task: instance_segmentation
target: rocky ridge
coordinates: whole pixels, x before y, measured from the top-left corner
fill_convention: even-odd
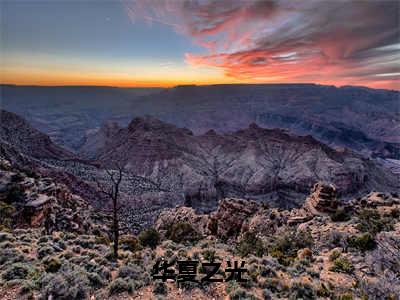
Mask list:
[[[248,128],[233,133],[219,134],[212,130],[198,137],[187,129],[168,124],[151,117],[135,118],[126,128],[118,129],[114,135],[110,135],[100,144],[95,157],[96,162],[104,168],[111,167],[113,162],[117,161],[126,164],[127,168],[141,175],[155,179],[164,178],[171,186],[179,179],[183,180],[183,192],[187,201],[192,203],[193,207],[205,211],[216,209],[218,200],[227,197],[247,198],[269,203],[271,205],[285,208],[299,206],[310,188],[319,180],[333,183],[341,197],[346,196],[350,197],[373,190],[392,191],[397,189],[399,177],[372,160],[364,158],[347,150],[335,150],[319,142],[310,136],[297,136],[280,129],[264,129],[252,123]]]
[[[94,210],[89,203],[78,195],[72,193],[66,185],[55,182],[53,178],[45,177],[32,171],[20,170],[13,166],[10,161],[0,158],[0,203],[2,207],[2,219],[3,229],[9,228],[29,228],[33,227],[40,228],[45,228],[47,232],[59,231],[68,232],[75,232],[79,234],[90,232],[96,228],[105,233],[109,230],[108,226],[111,217]]]

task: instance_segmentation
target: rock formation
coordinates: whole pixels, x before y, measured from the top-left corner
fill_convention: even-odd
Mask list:
[[[338,207],[336,187],[331,184],[321,182],[317,182],[314,186],[311,191],[309,198],[308,196],[303,206],[303,208],[310,213],[316,215],[320,213],[333,213]]]
[[[194,208],[206,211],[215,209],[219,200],[228,197],[247,198],[267,202],[271,205],[285,208],[299,206],[312,186],[319,181],[332,182],[336,187],[339,194],[347,196],[376,189],[383,191],[394,191],[398,184],[396,176],[376,163],[348,151],[337,151],[319,142],[310,136],[296,136],[279,129],[270,130],[261,128],[254,123],[248,128],[227,134],[219,134],[215,132],[208,132],[204,135],[196,136],[189,130],[165,123],[150,117],[134,119],[126,128],[118,130],[117,134],[108,137],[102,144],[96,155],[96,162],[104,168],[111,167],[114,160],[126,164],[127,168],[137,174],[166,181],[168,185],[176,185],[177,180],[182,180],[184,194]]]
[[[164,235],[170,229],[172,225],[183,222],[188,223],[199,233],[204,235],[208,233],[207,225],[208,215],[198,215],[192,208],[181,206],[177,206],[176,208],[166,209],[162,211],[155,222],[154,226],[160,233]]]

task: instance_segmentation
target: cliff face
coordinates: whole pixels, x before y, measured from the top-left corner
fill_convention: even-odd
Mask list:
[[[390,191],[396,189],[397,177],[374,162],[346,150],[335,150],[319,142],[310,136],[297,136],[280,129],[263,129],[252,123],[248,128],[233,133],[219,134],[214,131],[209,131],[202,135],[195,135],[189,130],[165,123],[150,117],[134,119],[126,128],[120,129],[113,135],[108,135],[98,145],[95,160],[104,167],[112,167],[114,161],[123,162],[133,173],[161,180],[171,184],[179,179],[183,180],[182,188],[187,201],[193,206],[206,210],[215,208],[217,200],[228,196],[247,198],[266,201],[275,206],[290,207],[296,206],[303,202],[306,194],[317,181],[331,182],[337,187],[339,195],[352,195],[373,189]]]
[[[2,110],[0,110],[0,143],[2,144],[6,143],[10,145],[20,153],[26,155],[40,159],[46,158],[49,159],[55,158],[60,159],[68,159],[74,157],[73,154],[54,144],[47,135],[44,134],[34,128],[22,118],[13,113]]]

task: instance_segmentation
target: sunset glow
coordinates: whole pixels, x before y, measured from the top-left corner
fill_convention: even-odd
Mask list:
[[[158,86],[167,87],[182,84],[247,83],[271,83],[310,82],[334,85],[360,85],[379,88],[400,89],[400,79],[399,1],[393,1],[220,1],[137,1],[87,2],[18,2],[4,1],[0,3],[2,10],[1,83],[32,85],[98,85],[121,86]]]

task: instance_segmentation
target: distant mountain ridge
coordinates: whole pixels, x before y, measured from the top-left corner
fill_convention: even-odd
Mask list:
[[[98,87],[36,87],[2,86],[2,107],[25,117],[33,125],[51,136],[54,141],[73,150],[79,150],[85,142],[86,136],[91,134],[107,121],[117,122],[121,126],[126,126],[135,117],[151,115],[165,122],[188,128],[196,134],[202,134],[211,129],[221,132],[231,132],[248,127],[252,122],[266,128],[285,128],[298,135],[309,135],[333,147],[347,147],[365,155],[396,159],[400,159],[400,95],[397,91],[348,86],[339,87],[310,84],[233,84],[235,85],[183,86],[167,89],[133,89]]]

